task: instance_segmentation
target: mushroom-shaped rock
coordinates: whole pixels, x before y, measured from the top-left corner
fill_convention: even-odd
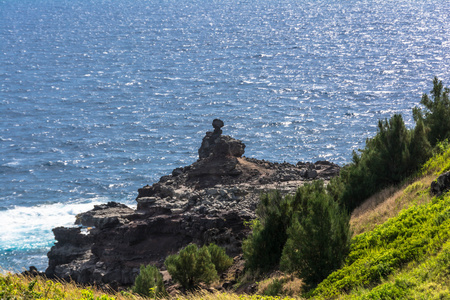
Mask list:
[[[219,131],[224,126],[224,122],[222,120],[218,119],[214,119],[212,123],[213,128],[214,126],[214,131]]]
[[[214,128],[214,132],[207,132],[198,151],[200,159],[204,159],[211,156],[218,157],[224,157],[228,156],[235,157],[240,157],[244,154],[245,150],[245,145],[239,140],[233,138],[229,136],[222,136],[222,131],[220,128],[224,127],[224,122],[219,119],[213,119],[212,125]]]

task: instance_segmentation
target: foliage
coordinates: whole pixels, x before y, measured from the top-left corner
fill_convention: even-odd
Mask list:
[[[272,273],[270,277],[261,281],[257,282],[257,289],[255,293],[268,296],[280,296],[284,295],[286,296],[301,295],[304,285],[302,280],[291,274],[287,274],[276,272],[277,273]]]
[[[211,256],[207,248],[203,247],[199,249],[195,244],[191,244],[180,250],[179,254],[171,255],[165,259],[165,264],[168,271],[174,280],[180,283],[184,288],[189,289],[197,287],[200,282],[210,283],[218,279],[217,272],[214,265],[211,260]]]
[[[333,271],[340,267],[349,249],[350,241],[349,217],[347,213],[341,209],[337,203],[326,192],[322,181],[316,181],[312,184],[298,189],[296,196],[297,199],[301,199],[301,203],[295,203],[297,207],[291,225],[288,230],[288,239],[285,245],[281,259],[281,269],[287,271],[296,273],[302,278],[307,288],[314,287]]]
[[[335,199],[339,200],[341,204],[351,211],[373,194],[388,186],[397,185],[418,170],[421,165],[432,156],[432,147],[439,147],[441,142],[450,137],[450,110],[449,89],[443,87],[443,83],[435,77],[433,81],[433,88],[431,92],[431,98],[426,94],[422,95],[421,103],[425,108],[423,109],[416,107],[412,110],[416,126],[412,129],[407,129],[401,115],[396,114],[389,119],[379,121],[377,133],[374,137],[366,140],[365,148],[353,153],[352,163],[343,168],[339,177],[332,180],[329,190]]]
[[[232,259],[227,256],[224,251],[215,245],[204,246],[199,248],[194,244],[190,244],[184,248],[177,254],[168,256],[165,261],[165,265],[168,271],[174,280],[180,283],[185,289],[192,289],[197,287],[202,282],[208,284],[219,279],[217,269],[223,271],[231,265]],[[210,252],[211,249],[212,255]]]
[[[145,266],[141,265],[140,270],[140,274],[136,277],[134,285],[132,289],[134,293],[140,294],[140,295],[145,296],[154,297],[152,298],[164,296],[167,294],[163,283],[163,278],[157,267],[151,265]]]
[[[258,270],[267,271],[273,268],[279,263],[284,245],[287,239],[287,230],[290,225],[290,222],[292,213],[291,204],[293,200],[291,196],[282,197],[279,191],[275,191],[261,196],[261,200],[256,211],[257,219],[251,224],[252,233],[243,243],[243,251],[247,269],[254,270]]]
[[[14,274],[0,275],[0,299],[71,299],[94,300],[102,300],[125,299],[119,295],[111,295],[100,292],[92,288],[81,288],[71,283],[67,283],[57,282],[40,277],[32,277]]]
[[[431,202],[420,205],[414,205],[404,210],[397,216],[378,226],[372,231],[366,232],[355,237],[351,246],[351,250],[344,266],[330,275],[313,291],[312,295],[321,298],[330,298],[349,293],[351,297],[370,299],[428,299],[430,295],[450,295],[448,287],[450,282],[450,192],[439,198],[434,198]],[[447,164],[441,158],[450,156],[450,147],[444,152],[430,160],[425,166],[437,172]],[[428,192],[428,187],[414,182],[404,190],[414,191],[417,198],[422,197],[423,192]],[[426,291],[426,287],[432,284],[437,291]],[[412,202],[420,202],[412,198]]]
[[[283,286],[283,280],[281,279],[276,279],[278,278],[274,279],[273,280],[265,289],[263,294],[267,296],[277,296],[281,294],[282,294]]]
[[[350,210],[354,209],[363,201],[376,192],[388,186],[398,184],[417,170],[431,156],[431,147],[426,136],[426,131],[421,120],[413,130],[408,130],[405,125],[402,116],[396,114],[390,120],[379,121],[378,126],[378,131],[376,136],[366,141],[366,147],[360,151],[360,154],[353,152],[353,163],[342,169],[341,176],[334,181],[342,181],[341,185],[341,189],[334,192],[340,194],[334,197],[340,199],[341,203]]]
[[[127,292],[122,292],[115,294],[107,294],[90,287],[88,288],[82,288],[73,283],[52,281],[41,277],[32,277],[13,274],[8,274],[2,275],[0,272],[0,299],[56,299],[60,300],[64,299],[101,300],[144,299],[137,295]],[[199,290],[193,294],[181,295],[177,295],[176,299],[181,300],[219,300],[223,299],[234,300],[293,300],[299,298],[273,296],[236,294],[225,292],[210,292],[203,290]]]
[[[216,270],[218,274],[220,274],[227,270],[233,263],[233,259],[228,256],[225,252],[224,248],[220,247],[213,243],[211,243],[207,248],[211,256],[211,260],[214,265]]]
[[[428,139],[433,146],[437,144],[437,142],[450,138],[450,102],[449,98],[450,88],[444,88],[441,80],[440,82],[436,76],[433,81],[433,88],[431,91],[431,98],[426,94],[423,95],[420,103],[426,108],[423,110],[417,107],[413,108],[413,115],[416,122],[419,120],[423,120],[424,125],[429,128]]]
[[[446,140],[437,143],[433,150],[434,154],[434,158],[427,161],[422,168],[421,175],[425,175],[430,174],[439,175],[450,170],[450,153],[448,150],[450,147],[448,140]]]
[[[258,220],[254,222],[252,226],[253,232],[244,243],[244,256],[246,260],[246,266],[251,270],[259,269],[266,270],[280,264],[282,269],[299,275],[307,285],[314,286],[323,279],[332,271],[340,266],[348,250],[350,238],[349,219],[347,214],[338,204],[326,190],[322,181],[316,181],[311,184],[306,184],[298,189],[295,195],[282,197],[278,191],[263,196],[257,210]]]
[[[297,297],[275,296],[271,296],[256,294],[248,295],[250,294],[238,294],[226,292],[210,292],[201,290],[193,294],[189,294],[184,296],[182,295],[177,296],[177,300],[298,300],[301,298]]]

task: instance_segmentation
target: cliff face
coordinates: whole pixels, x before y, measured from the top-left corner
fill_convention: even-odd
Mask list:
[[[136,210],[114,202],[97,206],[92,210],[77,216],[76,224],[83,226],[72,228],[54,228],[56,243],[48,254],[49,266],[46,271],[47,276],[75,280],[76,282],[102,285],[108,284],[114,287],[131,285],[139,272],[140,264],[153,264],[161,267],[167,255],[174,253],[191,242],[201,245],[213,242],[225,248],[229,255],[240,254],[242,241],[250,231],[243,223],[255,218],[255,210],[261,193],[276,189],[284,193],[294,193],[298,186],[308,180],[321,178],[327,180],[339,173],[339,166],[328,162],[317,162],[313,164],[299,163],[295,165],[285,163],[281,164],[243,157],[245,146],[241,141],[222,135],[223,121],[213,120],[214,132],[207,132],[199,151],[199,160],[191,165],[173,170],[171,175],[164,176],[156,183],[151,186],[147,185],[138,191]]]

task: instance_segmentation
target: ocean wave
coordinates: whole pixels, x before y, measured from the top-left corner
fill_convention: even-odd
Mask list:
[[[52,229],[59,226],[70,226],[74,225],[76,214],[92,209],[94,205],[106,202],[107,199],[97,198],[92,200],[84,202],[44,204],[30,207],[18,206],[4,210],[0,210],[0,228],[2,228],[2,233],[0,236],[0,252],[18,250],[46,249],[48,250],[54,241]]]

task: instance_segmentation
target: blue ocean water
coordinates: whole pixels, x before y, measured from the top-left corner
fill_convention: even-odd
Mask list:
[[[211,121],[218,117],[225,121],[224,133],[240,139],[247,145],[246,156],[281,162],[328,160],[341,164],[349,161],[352,150],[362,146],[366,138],[374,135],[378,120],[401,112],[412,127],[411,108],[418,104],[422,93],[430,91],[434,75],[450,86],[450,2],[437,0],[414,1],[338,0],[334,1],[204,0],[0,0],[0,268],[19,271],[33,264],[43,271],[47,264],[46,254],[53,243],[52,227],[73,224],[75,214],[92,208],[93,204],[116,200],[133,206],[138,188],[154,182],[175,168],[195,162],[203,133],[212,129]]]

